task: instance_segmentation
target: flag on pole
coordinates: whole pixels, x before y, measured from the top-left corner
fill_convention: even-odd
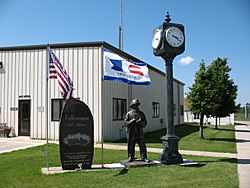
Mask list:
[[[70,78],[68,74],[61,63],[60,62],[53,52],[49,48],[49,78],[52,79],[57,79],[61,95],[64,99],[68,99],[71,97],[73,90],[73,82]]]
[[[148,72],[147,64],[146,63],[136,62],[130,62],[126,60],[120,56],[105,49],[104,50],[104,58],[103,60],[104,64],[103,68],[104,74],[104,80],[108,80],[124,82],[129,84],[144,85],[149,85],[151,82]]]

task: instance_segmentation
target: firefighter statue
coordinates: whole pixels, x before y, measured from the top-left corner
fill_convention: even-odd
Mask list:
[[[141,111],[140,112],[139,107],[140,103],[138,99],[135,99],[131,101],[130,106],[130,111],[128,111],[125,117],[125,122],[126,132],[128,140],[128,162],[132,162],[135,158],[135,144],[138,143],[140,149],[140,153],[142,161],[146,162],[150,162],[147,158],[147,151],[146,146],[144,140],[143,128],[147,125],[147,122],[145,114]]]

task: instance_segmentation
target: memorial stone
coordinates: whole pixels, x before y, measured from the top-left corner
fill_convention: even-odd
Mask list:
[[[64,170],[73,170],[81,168],[82,169],[90,169],[92,164],[94,148],[94,132],[93,117],[90,110],[87,105],[83,102],[74,98],[70,98],[65,105],[61,116],[59,132],[60,153],[62,168]]]

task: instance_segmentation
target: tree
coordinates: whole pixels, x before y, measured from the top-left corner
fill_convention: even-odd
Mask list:
[[[205,63],[202,59],[199,70],[196,72],[195,77],[194,83],[190,89],[190,91],[187,95],[187,99],[189,104],[190,109],[193,113],[200,114],[200,138],[204,138],[203,131],[203,124],[204,116],[212,116],[216,118],[216,129],[217,127],[217,117],[225,117],[237,111],[237,107],[235,104],[235,100],[237,96],[237,87],[234,83],[232,79],[230,79],[229,73],[231,69],[227,64],[227,59],[218,58],[210,65],[205,68]]]
[[[194,83],[190,89],[189,93],[187,95],[187,99],[189,106],[190,110],[195,114],[199,114],[200,116],[200,130],[199,128],[200,138],[203,139],[204,138],[203,129],[203,124],[204,116],[207,115],[208,115],[209,105],[208,97],[206,97],[210,94],[208,92],[207,87],[209,83],[206,71],[205,63],[202,59],[202,61],[200,64],[199,71],[196,72],[195,77]]]
[[[240,113],[242,108],[244,109],[244,107],[241,107],[241,103],[240,103],[236,105],[236,113]]]
[[[217,130],[217,118],[220,117],[225,117],[231,114],[236,112],[237,108],[235,104],[235,100],[237,96],[237,87],[234,83],[232,79],[230,79],[229,73],[231,69],[227,64],[227,59],[224,59],[218,58],[210,64],[207,68],[207,74],[209,78],[209,90],[210,96],[213,100],[212,106],[210,103],[209,115],[210,115],[216,118],[216,124],[215,126]]]

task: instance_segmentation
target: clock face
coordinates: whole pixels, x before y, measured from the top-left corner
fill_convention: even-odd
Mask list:
[[[175,27],[170,27],[170,28],[166,30],[166,39],[169,44],[174,47],[178,47],[182,45],[184,41],[184,37],[183,33],[179,28]]]
[[[158,48],[161,42],[162,32],[162,30],[158,29],[156,29],[153,34],[152,45],[153,48],[156,49]]]

